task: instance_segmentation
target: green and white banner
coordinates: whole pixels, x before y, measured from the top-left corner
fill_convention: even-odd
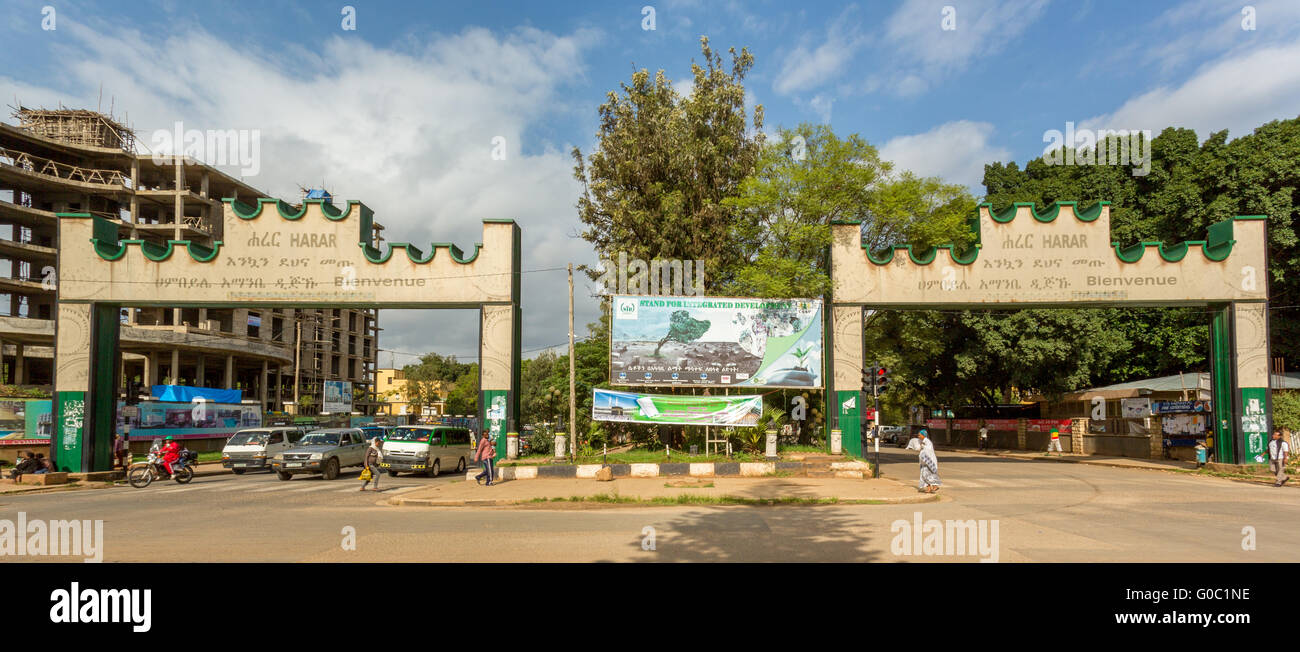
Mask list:
[[[614,295],[612,299],[610,378],[613,385],[817,388],[822,386],[822,301],[814,299],[766,299],[715,297],[671,297]]]
[[[762,410],[762,395],[728,396],[689,396],[657,395],[601,389],[595,389],[592,419],[599,421],[611,421],[656,424],[672,424],[718,426],[756,426]]]

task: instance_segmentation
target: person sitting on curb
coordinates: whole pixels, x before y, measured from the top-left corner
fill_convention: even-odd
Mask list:
[[[37,453],[36,458],[39,467],[31,473],[34,475],[46,474],[54,471],[54,466],[51,458],[46,458],[43,454]]]
[[[31,451],[25,451],[25,457],[18,462],[11,473],[10,477],[16,483],[20,482],[23,474],[35,472],[40,466],[35,454]]]

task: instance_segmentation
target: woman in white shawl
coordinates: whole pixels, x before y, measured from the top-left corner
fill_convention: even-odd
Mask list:
[[[910,440],[907,449],[919,451],[920,473],[920,479],[918,485],[918,489],[927,493],[933,493],[937,492],[941,483],[938,473],[937,457],[932,442],[928,439],[928,430],[922,429],[918,432],[918,437]]]

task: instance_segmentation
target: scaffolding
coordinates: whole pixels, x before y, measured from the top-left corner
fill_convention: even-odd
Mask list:
[[[75,145],[108,148],[118,148],[128,152],[135,152],[135,133],[108,115],[93,111],[60,108],[56,110],[36,109],[20,106],[11,113],[19,122],[20,128],[42,137],[59,142]]]

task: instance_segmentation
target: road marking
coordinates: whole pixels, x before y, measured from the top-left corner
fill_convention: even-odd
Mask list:
[[[269,487],[249,490],[250,493],[255,493],[273,491],[283,490],[292,488],[297,486],[283,481],[278,484]]]
[[[175,493],[185,491],[199,491],[214,488],[218,485],[215,483],[203,483],[203,484],[183,486],[156,492],[162,494]]]
[[[248,489],[248,485],[244,483],[232,482],[228,482],[216,490],[221,491],[232,491],[244,489]]]
[[[949,485],[955,487],[982,488],[985,486],[972,481],[957,479],[947,478],[942,480],[943,484]]]
[[[319,491],[332,488],[337,486],[323,481],[309,486],[294,489],[293,492],[297,493],[315,491]]]

